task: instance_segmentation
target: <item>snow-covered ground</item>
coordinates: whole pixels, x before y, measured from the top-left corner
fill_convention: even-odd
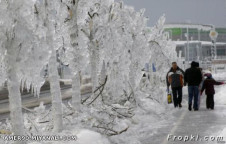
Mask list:
[[[226,105],[226,85],[221,85],[223,86],[219,86],[215,87],[216,92],[215,97],[215,104],[218,105]],[[221,72],[223,73],[218,73],[213,75],[213,77],[217,80],[222,80],[226,82],[226,72]],[[217,135],[222,136],[224,136],[224,141],[226,141],[226,128],[223,128],[225,129],[219,131],[217,134]],[[219,114],[223,116],[221,117],[225,117],[226,119],[226,114],[222,113]]]
[[[153,91],[138,91],[137,94],[139,97],[138,101],[138,105],[135,111],[135,115],[129,119],[123,119],[119,121],[120,123],[117,128],[119,129],[129,127],[129,129],[121,134],[109,137],[101,134],[91,127],[87,127],[87,123],[88,124],[92,125],[94,121],[90,115],[90,111],[86,108],[83,109],[83,113],[73,116],[68,116],[67,119],[64,119],[65,126],[63,132],[56,134],[50,134],[53,135],[59,135],[64,136],[64,135],[77,137],[77,141],[69,141],[65,142],[61,141],[57,142],[56,141],[52,142],[51,141],[45,142],[30,142],[30,144],[46,144],[44,143],[53,144],[57,143],[62,144],[66,143],[68,144],[72,143],[81,144],[127,144],[150,144],[150,141],[153,141],[153,144],[162,143],[166,144],[167,133],[173,132],[177,134],[181,132],[184,132],[183,127],[186,129],[188,126],[186,122],[188,118],[199,121],[201,117],[206,117],[211,116],[210,120],[206,119],[204,123],[196,122],[203,127],[198,128],[194,122],[191,127],[197,127],[197,130],[200,129],[200,134],[213,134],[209,130],[210,128],[215,136],[226,136],[226,129],[220,128],[222,119],[226,119],[226,115],[222,113],[226,107],[226,95],[225,97],[226,90],[226,86],[217,86],[216,89],[215,101],[216,105],[216,110],[212,112],[210,110],[209,112],[205,110],[205,96],[202,97],[202,109],[197,114],[193,113],[189,114],[187,110],[187,87],[183,87],[183,92],[184,96],[182,106],[183,104],[183,109],[175,109],[172,104],[166,104],[166,93],[165,86],[161,86]],[[45,107],[41,105],[40,107],[34,109],[35,111],[42,112]],[[224,75],[220,76],[215,74],[214,77],[217,77],[222,80]],[[213,126],[205,128],[205,123]],[[26,127],[32,124],[27,120]],[[48,131],[41,134],[44,135],[48,135]],[[64,113],[68,113],[68,110],[64,107],[65,110]],[[186,133],[193,134],[190,130]],[[214,127],[216,120],[218,124]],[[43,128],[48,125],[42,125]],[[3,139],[0,143],[4,143]],[[212,122],[211,119],[216,119]],[[218,132],[216,128],[219,128]],[[36,119],[34,122],[38,120]]]
[[[10,112],[10,120],[0,121],[0,143],[11,144],[13,139],[17,140],[16,144],[24,144],[21,139],[24,134],[26,139],[30,137],[37,138],[27,142],[31,144],[148,144],[169,144],[166,140],[168,134],[183,135],[197,133],[202,135],[215,133],[226,134],[223,129],[226,125],[224,121],[226,108],[225,86],[217,87],[215,111],[206,111],[203,97],[202,107],[199,112],[187,112],[187,87],[184,88],[183,108],[174,108],[173,104],[167,104],[166,79],[165,75],[173,60],[182,63],[177,57],[176,44],[170,40],[170,36],[164,32],[165,16],[161,17],[153,28],[147,26],[148,18],[144,15],[145,10],[136,11],[133,7],[124,5],[123,2],[115,2],[111,0],[92,1],[88,0],[78,1],[46,1],[38,0],[28,1],[24,0],[16,1],[0,1],[0,10],[1,14],[0,33],[1,40],[0,45],[0,85],[4,85],[7,81],[9,105],[6,103],[0,107],[0,112]],[[21,99],[20,89],[30,89],[39,100],[26,100],[27,106]],[[58,62],[69,66],[70,73],[61,71],[60,76],[71,74],[71,78],[66,76],[59,81]],[[46,80],[47,73],[51,91],[40,97],[40,88]],[[61,90],[59,82],[71,85],[73,89]],[[225,73],[213,75],[217,80],[226,80]],[[71,137],[71,141],[59,140],[59,137]],[[92,77],[86,77],[81,81],[81,76],[86,73]],[[43,71],[44,66],[45,78],[39,73]],[[204,42],[203,45],[209,45],[209,42]],[[143,69],[146,62],[145,69],[145,77]],[[83,93],[92,93],[87,96]],[[200,29],[206,29],[202,25]],[[40,103],[39,107],[33,107]]]
[[[224,86],[218,86],[215,88],[216,92],[215,97],[215,103],[219,104],[226,105],[226,85],[222,85]]]
[[[52,144],[85,144],[110,144],[109,140],[107,138],[100,134],[96,132],[92,131],[88,129],[82,129],[78,130],[77,129],[73,130],[67,131],[66,130],[61,133],[56,135],[51,135],[54,136],[62,136],[62,137],[66,136],[70,138],[71,137],[73,137],[73,140],[63,141],[56,141],[52,140],[48,141],[49,140],[43,141],[37,141],[29,142],[29,144],[41,144],[45,143]],[[0,143],[2,144],[6,143],[4,144],[8,143],[2,139],[4,138],[0,139]],[[45,136],[49,136],[47,133],[46,135],[42,135]]]
[[[94,129],[92,128],[92,124],[96,122],[92,119],[92,111],[85,107],[82,109],[82,113],[71,116],[69,115],[64,121],[65,126],[63,132],[55,134],[51,132],[51,135],[70,136],[77,136],[76,144],[123,144],[127,143],[132,144],[142,144],[142,141],[145,141],[146,138],[149,138],[155,134],[158,133],[158,129],[166,126],[169,121],[173,121],[175,119],[173,113],[177,113],[178,109],[174,109],[172,104],[168,105],[166,102],[166,91],[164,85],[157,90],[152,92],[142,91],[138,91],[137,94],[139,96],[138,101],[138,105],[134,113],[135,115],[131,118],[127,119],[125,118],[121,120],[116,120],[117,126],[114,130],[119,130],[128,127],[128,130],[118,135],[108,137],[99,133]],[[25,127],[34,129],[36,127],[43,132],[36,132],[32,130],[35,134],[45,136],[49,134],[48,130],[49,124],[41,124],[37,122],[48,120],[43,118],[43,116],[48,115],[49,108],[42,104],[38,107],[34,108],[33,111],[37,113],[33,115],[33,112],[24,114],[25,120]],[[69,141],[65,142],[61,141],[57,142],[48,141],[44,141],[40,142],[36,141],[35,142],[31,141],[30,144],[46,144],[44,143],[53,144],[57,143],[61,144],[65,143],[70,144],[75,143],[75,141]],[[68,115],[69,111],[65,105],[64,110],[64,114]],[[0,143],[6,142],[1,139]],[[120,105],[114,105],[118,107]],[[183,104],[185,105],[186,100]]]
[[[226,105],[226,85],[221,85],[223,86],[215,86],[216,93],[215,96],[215,102],[218,104]],[[223,81],[226,82],[226,72],[223,73],[213,74],[214,79],[217,80]]]

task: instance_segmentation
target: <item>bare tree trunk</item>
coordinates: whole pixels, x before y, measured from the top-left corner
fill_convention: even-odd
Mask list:
[[[51,15],[52,11],[51,6],[51,1],[45,0],[44,1],[44,5],[46,17],[44,21],[45,21],[46,27],[47,29],[46,36],[47,34],[46,39],[47,44],[51,50],[52,53],[51,54],[48,65],[48,72],[49,76],[50,88],[52,99],[52,115],[54,128],[53,129],[54,132],[61,132],[63,129],[63,112],[62,103],[61,90],[59,81],[59,77],[57,65],[56,51],[53,44],[54,43],[53,39],[54,33],[55,35],[55,30],[54,26],[56,22],[50,21],[48,16]],[[47,8],[50,7],[49,9]],[[50,11],[51,9],[51,13]]]
[[[22,111],[22,105],[20,89],[20,84],[19,80],[17,76],[16,69],[16,50],[9,48],[7,52],[8,67],[7,72],[8,78],[7,82],[9,94],[9,100],[10,116],[12,128],[12,131],[14,135],[18,135],[23,136],[25,133],[23,118]],[[20,141],[14,143],[18,144],[23,144],[26,142]]]
[[[52,110],[53,114],[54,130],[55,132],[59,132],[63,130],[63,118],[62,101],[61,92],[59,80],[59,77],[57,69],[56,52],[55,50],[52,50],[52,53],[49,62],[49,67],[48,65],[49,71],[49,75],[50,87],[52,98]]]
[[[74,109],[78,111],[80,111],[81,103],[81,99],[80,84],[80,76],[78,72],[77,74],[73,75],[72,82],[72,92],[73,90],[72,95],[72,104]]]
[[[71,7],[71,23],[69,23],[73,26],[70,29],[69,34],[70,32],[70,40],[72,48],[72,50],[74,58],[71,60],[70,65],[72,70],[75,70],[73,71],[72,86],[72,106],[74,109],[75,110],[80,111],[81,102],[80,81],[80,73],[79,75],[80,69],[80,61],[79,57],[80,51],[78,41],[79,34],[78,27],[78,8],[79,0],[74,0]]]
[[[98,88],[98,66],[100,58],[99,52],[99,48],[98,43],[97,41],[94,41],[95,30],[92,28],[91,27],[90,37],[89,35],[90,44],[89,48],[91,69],[91,74],[92,88],[92,92],[94,92],[96,88],[97,86]],[[91,22],[92,24],[92,21]]]
[[[130,51],[130,59],[129,57],[131,64],[130,62],[129,69],[129,82],[133,90],[135,87],[135,72],[134,74],[135,68],[134,70],[135,66],[135,63],[134,62],[132,53]]]
[[[92,49],[91,52],[90,57],[91,71],[91,75],[92,87],[92,91],[93,93],[98,85],[98,79],[97,72],[98,74],[97,70],[96,55],[96,53],[94,49],[95,49],[93,45],[93,48],[90,49]]]

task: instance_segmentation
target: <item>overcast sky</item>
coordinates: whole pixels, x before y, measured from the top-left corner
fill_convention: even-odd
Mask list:
[[[125,4],[129,5],[134,6],[136,10],[143,8],[147,9],[146,10],[146,16],[150,18],[149,25],[151,26],[155,24],[158,19],[161,15],[166,14],[166,23],[180,23],[189,22],[199,24],[213,24],[217,26],[224,27],[226,27],[226,0],[122,0]],[[122,1],[120,0],[115,0],[118,1]]]

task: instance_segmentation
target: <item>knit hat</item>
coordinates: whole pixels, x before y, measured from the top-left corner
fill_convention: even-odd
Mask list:
[[[211,73],[207,73],[203,75],[206,76],[208,78],[212,78],[212,74]]]

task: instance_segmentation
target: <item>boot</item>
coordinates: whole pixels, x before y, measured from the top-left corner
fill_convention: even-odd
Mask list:
[[[195,108],[194,111],[198,111],[198,108]]]
[[[181,102],[179,105],[179,108],[182,108]]]
[[[192,109],[192,105],[190,103],[188,109],[190,112]]]

